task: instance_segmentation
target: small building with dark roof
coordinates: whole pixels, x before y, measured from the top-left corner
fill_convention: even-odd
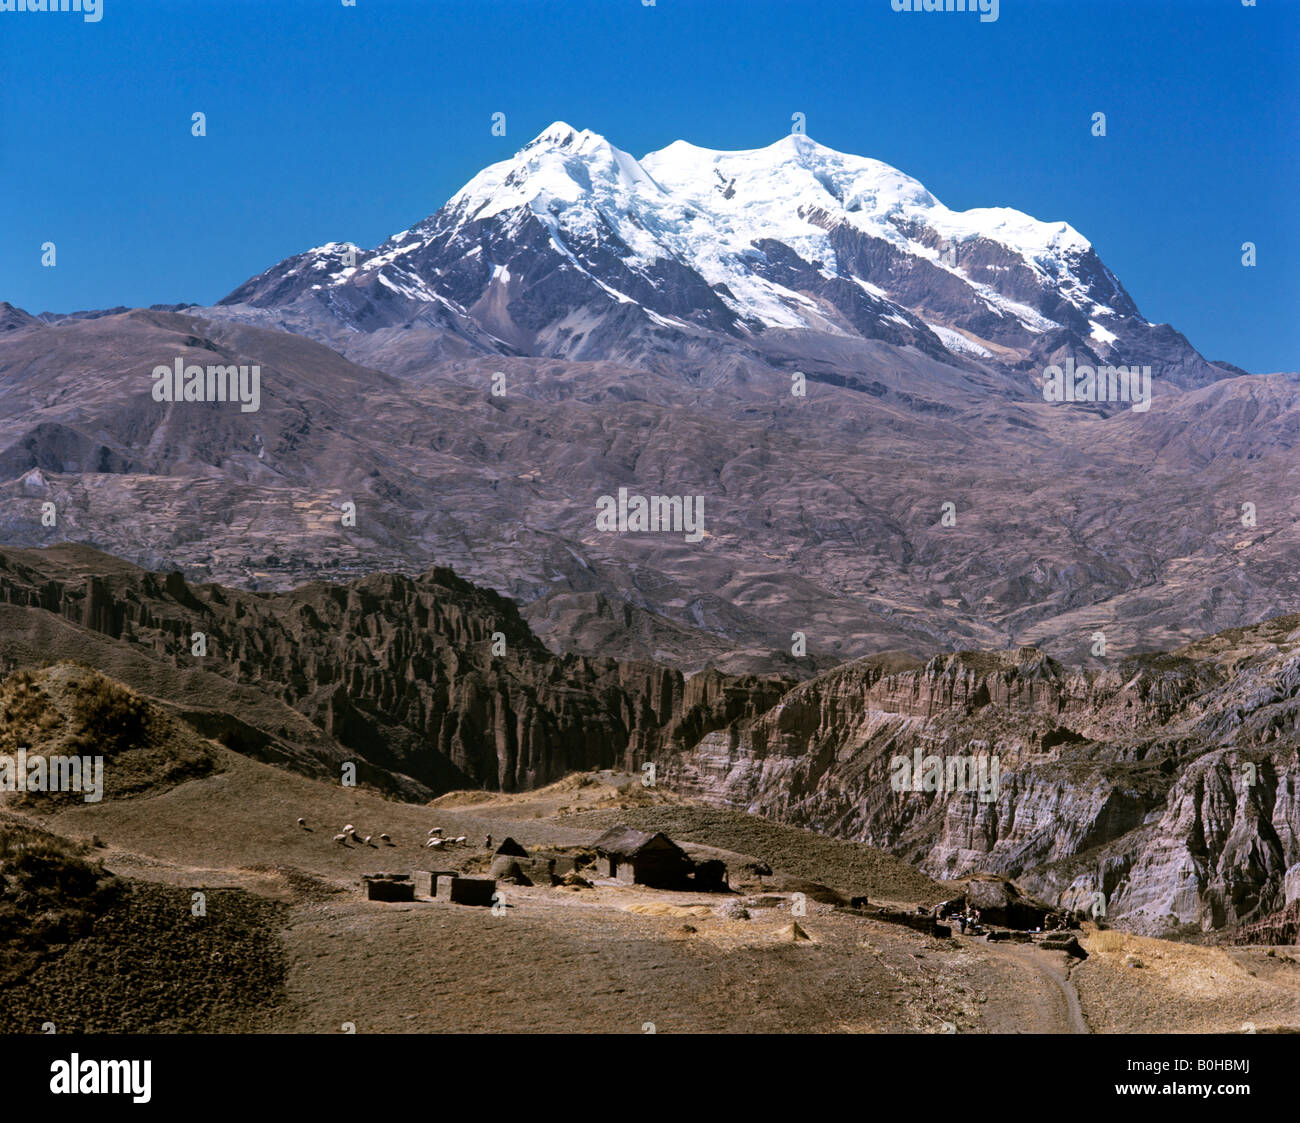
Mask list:
[[[683,888],[695,865],[683,849],[661,832],[642,832],[626,826],[617,826],[602,834],[592,845],[597,854],[597,874],[627,883],[663,888]]]
[[[496,849],[493,853],[497,856],[508,856],[526,858],[530,857],[527,851],[524,847],[511,837],[506,837]]]

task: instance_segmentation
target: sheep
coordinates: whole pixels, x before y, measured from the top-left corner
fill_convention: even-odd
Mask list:
[[[301,828],[305,829],[307,825],[305,818],[299,817],[297,820],[297,825]]]
[[[442,839],[432,838],[426,842],[426,848],[441,848],[444,843]]]
[[[466,843],[466,836],[460,836],[454,839],[454,841],[458,845]]]
[[[364,845],[371,845],[372,836],[367,835],[362,841]]]
[[[334,837],[334,842],[341,845],[347,845],[347,834],[340,833]]]
[[[428,832],[429,835],[432,836],[436,835],[441,836],[443,832],[443,827],[432,827]]]
[[[344,835],[353,833],[355,829],[354,825],[348,824],[343,827],[343,831]]]
[[[391,844],[391,839],[390,835],[386,833],[382,833],[379,837],[382,842],[386,843]]]

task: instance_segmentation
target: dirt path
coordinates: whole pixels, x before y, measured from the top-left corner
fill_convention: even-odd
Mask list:
[[[1087,1034],[1091,1032],[1083,1017],[1077,992],[1066,970],[1057,965],[1061,954],[1019,944],[988,944],[986,949],[994,957],[1009,965],[1015,965],[1021,978],[1016,992],[1028,1001],[1027,1018],[1023,1011],[1019,1016],[1024,1019],[1018,1027],[999,1029],[990,1024],[994,1032],[1013,1032]]]

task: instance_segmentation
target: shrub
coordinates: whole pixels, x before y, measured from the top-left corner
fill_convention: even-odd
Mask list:
[[[149,729],[149,714],[146,702],[129,690],[116,684],[97,673],[93,673],[72,686],[71,712],[77,727],[75,738],[80,744],[97,746],[99,751],[108,756],[136,746],[146,739]]]

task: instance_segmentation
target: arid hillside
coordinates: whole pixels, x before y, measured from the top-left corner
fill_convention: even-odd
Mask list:
[[[1196,948],[1085,927],[1080,936],[1087,959],[1025,943],[995,943],[969,935],[935,936],[819,900],[859,894],[902,915],[958,892],[869,847],[827,839],[735,812],[700,807],[624,773],[585,773],[529,794],[451,793],[430,804],[399,803],[372,791],[299,776],[214,746],[215,770],[177,785],[51,811],[0,811],[1,918],[5,923],[7,963],[25,965],[0,979],[5,1029],[33,1033],[52,1020],[60,1032],[208,1030],[334,1033],[560,1032],[927,1033],[1239,1032],[1300,1026],[1300,956],[1290,949]],[[581,855],[613,820],[667,829],[696,856],[727,861],[734,891],[722,894],[652,889],[591,876],[553,887],[498,883],[502,904],[496,910],[421,898],[405,903],[366,901],[359,887],[361,874],[438,867],[481,877],[492,858],[484,839],[511,836],[533,851]],[[33,901],[21,897],[24,864],[52,851],[75,876]],[[467,842],[430,860],[424,842],[435,825]],[[372,838],[369,844],[333,841],[345,824]],[[194,915],[195,894],[202,894],[206,916]],[[105,964],[115,965],[116,980],[105,986]],[[43,909],[41,928],[24,918]]]
[[[639,358],[450,354],[431,359],[419,324],[363,337],[410,353],[343,354],[285,329],[280,316],[261,308],[252,325],[209,310],[137,310],[45,321],[27,318],[0,340],[0,541],[19,547],[78,541],[145,566],[231,587],[288,589],[307,581],[444,567],[515,599],[536,633],[556,651],[800,677],[873,652],[1011,648],[1031,642],[1062,661],[1087,662],[1098,629],[1117,652],[1165,651],[1202,635],[1300,608],[1296,434],[1300,384],[1287,374],[1229,376],[1199,359],[1191,384],[1161,383],[1149,413],[1045,403],[1023,371],[886,342],[768,331],[754,353],[721,339]],[[172,363],[259,368],[259,409],[244,413],[237,402],[155,402],[150,371]],[[633,496],[700,497],[704,533],[608,533],[596,528],[597,500],[625,488]],[[806,655],[792,656],[794,631],[805,635]]]
[[[985,871],[1013,876],[1050,903],[1085,908],[1135,931],[1162,936],[1213,932],[1264,921],[1300,897],[1300,621],[1290,616],[1208,637],[1172,653],[1109,658],[1102,667],[1063,665],[1037,649],[915,657],[895,652],[847,664],[807,681],[704,672],[688,677],[668,666],[554,654],[534,637],[511,602],[439,568],[417,577],[378,575],[275,594],[189,585],[177,574],[155,575],[78,546],[38,551],[0,550],[0,664],[19,671],[55,659],[78,659],[154,701],[161,712],[240,753],[336,783],[350,765],[361,782],[417,802],[460,788],[521,793],[589,769],[657,769],[661,784],[697,802],[723,806],[887,850],[939,879]],[[895,787],[897,764],[997,763],[984,785]],[[20,738],[44,738],[40,706],[27,706]]]

